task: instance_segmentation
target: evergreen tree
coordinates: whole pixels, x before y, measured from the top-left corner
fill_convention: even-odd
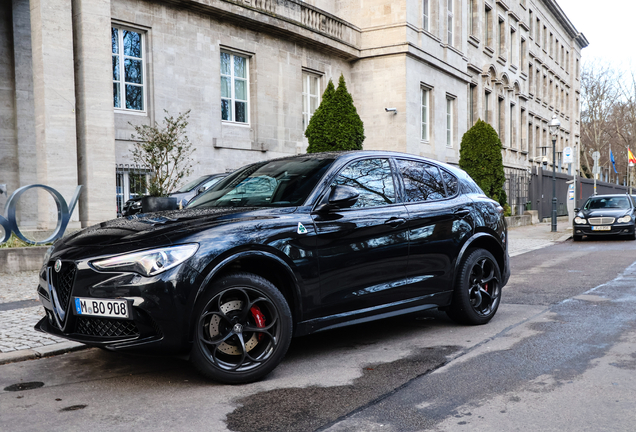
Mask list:
[[[327,151],[361,150],[364,139],[364,127],[355,107],[351,96],[346,87],[344,76],[340,75],[338,88],[334,90],[334,85],[330,79],[322,98],[321,104],[314,113],[305,132],[309,144],[307,152],[311,153]]]
[[[509,206],[507,206],[507,196],[504,189],[505,177],[502,155],[502,144],[496,131],[486,122],[479,120],[462,137],[460,152],[459,166],[471,176],[487,196],[499,202],[509,213]]]

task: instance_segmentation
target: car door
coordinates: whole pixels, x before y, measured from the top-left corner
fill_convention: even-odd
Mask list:
[[[330,186],[341,185],[351,186],[358,191],[359,197],[355,205],[350,208],[321,212],[313,215],[317,239],[317,253],[320,267],[321,303],[327,313],[332,314],[370,307],[393,301],[392,290],[404,277],[408,259],[408,236],[406,224],[407,214],[403,204],[398,202],[395,184],[389,158],[371,158],[351,162],[341,170]]]
[[[396,159],[397,169],[401,176],[404,192],[404,200],[408,215],[408,223],[410,242],[410,251],[406,274],[414,282],[410,285],[412,297],[452,290],[454,261],[466,237],[470,235],[473,229],[470,209],[472,202],[469,198],[459,193],[458,181],[451,173],[431,163],[417,160]]]

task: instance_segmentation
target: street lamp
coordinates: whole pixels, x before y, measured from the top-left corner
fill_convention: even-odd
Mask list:
[[[552,172],[553,188],[552,207],[551,228],[551,232],[557,232],[557,209],[556,186],[556,141],[560,126],[560,121],[558,120],[556,115],[553,115],[552,120],[550,121],[548,126],[552,137],[552,144],[553,154],[552,165],[553,163]]]

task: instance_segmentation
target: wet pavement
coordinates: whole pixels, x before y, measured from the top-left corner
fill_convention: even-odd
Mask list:
[[[0,364],[65,352],[72,350],[81,349],[83,345],[35,331],[33,327],[44,315],[43,307],[39,303],[37,292],[38,276],[38,271],[30,271],[11,274],[0,273]],[[571,229],[567,230],[567,223],[559,222],[557,232],[551,232],[551,225],[547,223],[511,228],[509,230],[509,250],[510,256],[515,256],[558,243],[566,240],[571,237]]]

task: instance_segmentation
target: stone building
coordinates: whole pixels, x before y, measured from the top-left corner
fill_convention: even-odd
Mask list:
[[[188,136],[196,148],[195,175],[232,170],[250,162],[304,152],[307,145],[303,131],[328,81],[344,76],[365,127],[365,149],[386,149],[418,154],[451,163],[458,163],[461,135],[480,117],[497,129],[504,144],[504,160],[508,171],[525,172],[540,160],[540,148],[548,145],[547,123],[555,113],[562,123],[557,149],[579,144],[579,58],[587,42],[553,0],[321,0],[11,0],[0,3],[0,184],[6,184],[9,194],[20,186],[39,182],[53,187],[69,199],[78,183],[84,187],[74,219],[75,226],[87,226],[116,216],[117,207],[135,191],[136,175],[129,152],[134,125],[161,122],[165,109],[171,114],[191,110]],[[20,203],[21,228],[42,228],[55,218],[56,209],[48,195],[28,192]]]

